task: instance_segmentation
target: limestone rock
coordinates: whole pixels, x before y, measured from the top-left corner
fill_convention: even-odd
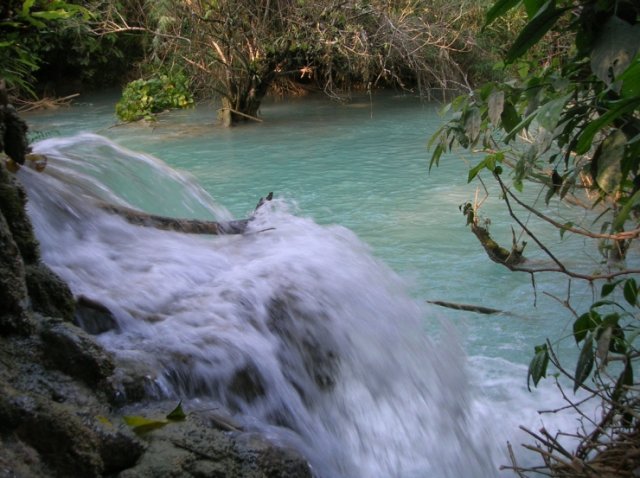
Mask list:
[[[60,279],[51,269],[39,261],[38,263],[29,265],[25,267],[27,288],[31,299],[31,306],[34,311],[50,317],[59,317],[69,321],[73,320],[75,306],[73,296],[67,284]]]
[[[191,413],[187,412],[187,418],[183,421],[173,422],[145,434],[143,439],[149,444],[147,451],[136,465],[120,474],[118,478],[154,478],[160,476],[174,476],[200,478],[312,478],[310,468],[305,459],[295,450],[276,446],[257,433],[243,432],[225,432],[211,427],[207,420],[195,413]],[[176,404],[164,403],[157,403],[144,410],[137,410],[147,416],[162,416]]]
[[[79,326],[89,334],[96,335],[113,330],[118,328],[118,324],[116,319],[112,312],[105,306],[99,302],[81,295],[77,300],[75,308],[74,323]]]
[[[44,351],[46,358],[52,362],[53,366],[73,377],[78,379],[91,386],[95,386],[106,383],[107,379],[113,374],[114,366],[111,356],[94,341],[88,334],[72,324],[60,321],[50,320],[44,326],[40,334],[44,344]]]

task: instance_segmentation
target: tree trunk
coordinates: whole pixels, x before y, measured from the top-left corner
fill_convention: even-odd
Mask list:
[[[269,63],[260,74],[253,74],[250,80],[245,83],[244,81],[236,82],[227,85],[227,95],[222,98],[222,106],[219,116],[223,127],[230,127],[242,122],[246,122],[250,120],[257,121],[261,121],[258,117],[258,112],[262,101],[266,95],[271,84],[276,77],[275,69],[277,65]]]

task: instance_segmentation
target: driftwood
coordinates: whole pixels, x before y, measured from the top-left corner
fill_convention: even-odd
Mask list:
[[[516,240],[515,233],[512,228],[512,248],[509,250],[499,245],[491,236],[487,228],[480,225],[478,219],[474,206],[470,203],[466,203],[459,208],[467,218],[467,225],[470,225],[473,233],[482,245],[490,259],[511,269],[525,262],[526,258],[522,255],[526,242],[519,245]]]
[[[46,97],[39,100],[33,101],[17,100],[16,103],[20,104],[18,111],[22,113],[38,110],[47,109],[56,109],[62,106],[69,106],[72,100],[80,95],[79,92],[71,95],[59,98],[52,98]]]
[[[426,301],[428,303],[448,308],[459,310],[475,312],[488,315],[493,314],[500,314],[511,315],[510,313],[497,309],[490,308],[481,306],[440,301]]]
[[[135,225],[192,234],[208,234],[212,235],[243,234],[252,218],[223,222],[210,221],[193,219],[180,219],[157,215],[149,214],[138,210],[106,203],[101,203],[100,206],[105,211],[116,214],[122,217],[130,223]],[[267,202],[272,200],[273,196],[271,191],[265,198],[261,198],[255,210],[256,211]]]

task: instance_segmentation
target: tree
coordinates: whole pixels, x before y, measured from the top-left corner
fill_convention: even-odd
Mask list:
[[[453,116],[431,139],[431,166],[438,165],[442,155],[458,147],[482,153],[481,160],[469,170],[468,181],[480,181],[485,174],[492,178],[516,228],[545,254],[549,262],[542,266],[530,264],[524,254],[525,243],[517,242],[515,228],[511,248],[502,247],[494,240],[480,214],[480,204],[469,202],[460,207],[473,231],[493,260],[513,270],[529,273],[533,280],[539,272],[550,271],[565,275],[570,280],[586,281],[599,291],[599,299],[585,310],[578,310],[569,297],[561,300],[573,318],[572,336],[580,350],[574,369],[561,362],[556,352],[561,338],[535,346],[527,380],[535,385],[546,375],[549,362],[572,383],[574,392],[583,388],[590,399],[601,401],[600,416],[591,418],[585,411],[585,402],[577,402],[564,392],[561,380],[556,383],[572,408],[580,412],[584,426],[573,451],[566,450],[550,432],[530,433],[538,444],[528,447],[539,453],[545,463],[542,469],[554,476],[630,476],[639,459],[628,452],[640,445],[640,389],[634,372],[640,355],[636,337],[640,331],[637,269],[626,265],[637,251],[632,245],[640,236],[640,4],[630,0],[604,2],[596,0],[497,0],[486,14],[486,27],[517,6],[526,11],[528,21],[505,55],[505,66],[517,76],[509,81],[487,83],[469,95],[457,98],[448,106]],[[599,272],[575,270],[543,243],[522,216],[532,214],[557,228],[560,236],[578,235],[598,243],[602,256]],[[572,201],[598,213],[591,224],[569,222],[550,215],[545,206],[554,201]],[[520,193],[526,188],[539,188],[545,203],[525,201]],[[511,468],[522,476],[525,471],[513,461]]]
[[[466,8],[466,3],[455,4],[417,0],[404,0],[399,2],[335,0],[317,1],[281,0],[203,1],[164,0],[147,4],[145,17],[131,23],[115,10],[111,22],[104,22],[104,31],[144,29],[152,36],[146,64],[152,70],[180,69],[192,80],[192,87],[199,97],[219,96],[222,100],[222,111],[225,123],[230,124],[256,118],[262,99],[275,84],[291,79],[316,87],[335,98],[343,97],[353,87],[369,89],[379,86],[393,86],[425,93],[437,88],[448,91],[469,83],[461,56],[475,48],[472,28],[462,28],[465,23],[478,25],[478,8]]]

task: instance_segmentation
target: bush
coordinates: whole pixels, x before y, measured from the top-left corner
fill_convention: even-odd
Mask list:
[[[142,119],[153,121],[156,113],[171,109],[187,108],[193,106],[194,100],[188,86],[188,81],[184,75],[171,75],[163,74],[149,79],[138,79],[128,83],[123,92],[122,97],[116,105],[116,113],[119,119],[126,122],[135,121]]]

